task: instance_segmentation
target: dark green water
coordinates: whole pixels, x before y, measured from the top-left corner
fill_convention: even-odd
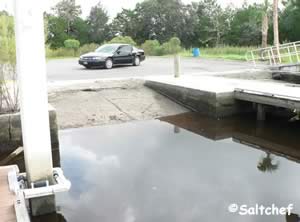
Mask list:
[[[91,128],[66,130],[60,132],[61,165],[67,178],[71,179],[72,187],[69,193],[65,193],[57,196],[58,214],[42,218],[36,218],[35,221],[47,221],[56,222],[60,221],[77,222],[177,222],[224,221],[233,222],[237,221],[280,222],[296,222],[296,214],[300,214],[300,163],[299,123],[273,122],[262,124],[256,123],[252,117],[242,118],[235,118],[219,121],[193,114],[187,114],[157,120]],[[267,206],[274,204],[279,207],[286,207],[290,204],[294,204],[293,217],[279,216],[242,216],[228,212],[228,206],[233,203],[251,206],[257,204]]]

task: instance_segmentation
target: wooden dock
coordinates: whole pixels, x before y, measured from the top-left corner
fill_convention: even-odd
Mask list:
[[[0,221],[3,222],[17,222],[14,205],[16,198],[16,197],[13,192],[9,190],[8,173],[11,170],[15,168],[13,166],[9,166],[7,167],[0,167],[0,197],[1,195],[0,202]]]
[[[300,110],[300,87],[292,85],[287,85],[289,84],[283,85],[274,84],[269,86],[271,84],[265,84],[264,86],[260,85],[260,87],[256,85],[255,88],[252,84],[252,87],[247,86],[242,88],[236,88],[234,93],[235,99],[242,100],[260,104],[268,105],[276,107],[280,107],[295,110],[293,109]]]

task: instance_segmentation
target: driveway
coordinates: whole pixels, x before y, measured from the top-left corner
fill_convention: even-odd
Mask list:
[[[142,63],[139,67],[128,66],[116,67],[110,70],[100,69],[94,69],[88,70],[79,65],[77,59],[61,59],[49,60],[47,64],[48,81],[53,82],[57,81],[82,80],[108,78],[142,77],[152,75],[172,75],[173,71],[173,59],[164,57],[147,57],[146,61]],[[190,58],[182,58],[182,69],[184,74],[191,74],[200,75],[204,72],[217,72],[241,70],[254,68],[251,63],[232,61],[228,61],[208,59]]]

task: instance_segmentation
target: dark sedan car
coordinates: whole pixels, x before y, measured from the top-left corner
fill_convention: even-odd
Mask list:
[[[97,49],[93,52],[82,55],[79,60],[79,64],[82,65],[87,68],[98,67],[103,67],[107,69],[111,69],[114,65],[127,64],[131,64],[135,66],[139,66],[141,62],[145,60],[145,55],[144,50],[138,49],[132,46],[133,45],[123,44],[105,44]]]

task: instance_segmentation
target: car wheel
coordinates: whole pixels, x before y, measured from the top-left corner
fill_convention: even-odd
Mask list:
[[[107,69],[111,69],[113,67],[113,63],[112,58],[111,60],[110,58],[106,60],[105,63],[105,68]]]
[[[140,64],[140,57],[138,56],[136,56],[133,63],[134,66],[139,66]]]

